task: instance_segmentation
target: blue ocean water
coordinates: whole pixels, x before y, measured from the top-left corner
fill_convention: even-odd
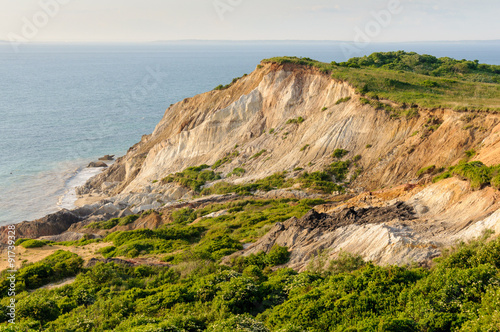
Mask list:
[[[105,154],[122,155],[145,134],[151,133],[169,105],[190,96],[210,90],[219,84],[226,84],[233,78],[252,71],[263,58],[284,55],[305,56],[323,61],[345,61],[350,54],[345,54],[340,43],[333,42],[193,42],[99,45],[85,44],[33,44],[21,46],[19,52],[15,53],[9,44],[0,44],[0,225],[38,218],[64,207],[71,207],[71,188],[83,182],[90,174],[85,165]],[[403,43],[368,44],[353,55],[359,56],[378,51],[403,50],[462,59],[478,59],[481,63],[500,64],[500,40],[489,42]]]

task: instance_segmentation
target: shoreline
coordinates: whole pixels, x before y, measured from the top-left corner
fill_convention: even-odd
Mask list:
[[[106,197],[85,197],[76,195],[76,188],[83,185],[91,178],[103,172],[106,168],[88,168],[89,163],[98,159],[96,156],[95,158],[85,160],[65,161],[52,168],[37,174],[30,175],[22,183],[12,187],[6,188],[4,197],[0,200],[4,209],[0,215],[0,226],[18,224],[24,221],[31,221],[36,220],[65,209],[72,210],[86,204],[92,204]],[[105,161],[109,168],[115,161]]]
[[[108,167],[82,167],[75,172],[74,176],[66,181],[66,190],[64,194],[60,196],[57,205],[60,210],[65,209],[70,210],[81,207],[85,205],[90,205],[107,198],[106,196],[94,196],[91,194],[77,195],[76,190],[79,187],[85,185],[85,183],[93,177],[98,175],[114,164],[116,160],[104,160]],[[89,161],[90,163],[95,161]]]
[[[86,195],[81,195],[77,196],[77,198],[74,203],[74,208],[78,208],[82,207],[86,205],[91,205],[93,204],[101,201],[108,198],[107,196],[94,196],[91,194],[84,194]]]

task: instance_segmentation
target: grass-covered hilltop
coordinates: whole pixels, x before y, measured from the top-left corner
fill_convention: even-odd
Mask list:
[[[15,297],[9,295],[13,285],[8,270],[7,247],[2,247],[4,259],[0,260],[0,331],[248,332],[401,331],[500,331],[500,73],[500,66],[401,52],[378,53],[340,63],[321,63],[308,58],[282,57],[263,60],[252,73],[170,106],[152,134],[146,135],[113,165],[78,189],[80,207],[16,225],[16,250]],[[7,227],[0,229],[3,244],[10,241]],[[12,321],[12,299],[15,299],[15,325]]]
[[[312,66],[332,75],[336,79],[346,81],[353,85],[359,93],[366,95],[368,101],[375,105],[379,99],[387,99],[407,107],[413,105],[430,108],[450,108],[460,111],[468,110],[491,111],[500,111],[500,65],[481,64],[476,60],[457,60],[447,57],[439,58],[429,55],[422,55],[412,52],[399,51],[374,53],[368,56],[352,58],[345,62],[324,63],[307,58],[285,57],[280,57],[264,60],[264,62],[289,63]]]

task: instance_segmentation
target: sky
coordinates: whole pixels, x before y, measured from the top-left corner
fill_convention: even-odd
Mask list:
[[[500,39],[500,21],[497,16],[500,11],[500,0],[354,0],[157,0],[0,0],[0,40],[12,40],[28,42],[143,42],[192,39],[213,40],[326,40],[359,41],[367,39],[376,42],[462,40],[487,40]]]

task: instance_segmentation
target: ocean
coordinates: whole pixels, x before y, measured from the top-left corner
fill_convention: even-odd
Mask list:
[[[16,53],[8,43],[0,43],[0,226],[38,218],[63,208],[72,208],[75,198],[74,187],[83,184],[88,178],[102,170],[85,168],[87,164],[106,154],[121,156],[145,134],[151,133],[169,105],[183,99],[212,89],[219,84],[227,84],[234,78],[253,71],[261,59],[281,55],[305,56],[323,61],[344,61],[351,56],[360,56],[377,51],[390,51],[401,50],[471,60],[500,65],[500,41],[478,42],[387,43],[362,45],[353,53],[346,54],[345,45],[339,42],[208,42],[187,41],[141,44],[36,44],[22,45]]]

